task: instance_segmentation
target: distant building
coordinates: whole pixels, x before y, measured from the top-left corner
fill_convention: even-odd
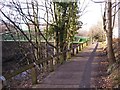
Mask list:
[[[45,31],[44,30],[46,27],[46,23],[42,23],[44,24],[39,24],[39,28],[41,31]],[[34,32],[35,26],[35,25],[31,23],[29,23],[30,28],[31,32],[33,30]]]
[[[13,37],[11,35],[15,36],[17,33],[16,33],[16,30],[15,27],[13,25],[11,25],[12,24],[6,23],[6,25],[2,23],[0,24],[0,35],[2,35],[2,40],[4,41],[4,40],[13,40]],[[7,28],[7,27],[9,27]],[[10,28],[8,29],[8,28]],[[6,26],[7,25],[7,26]]]
[[[7,23],[7,26],[5,24],[2,23],[2,24],[0,24],[0,35],[2,35],[2,41],[13,41],[13,40],[26,40],[26,39],[23,35],[19,30],[17,30],[12,24]],[[8,27],[8,28],[7,27]],[[25,33],[26,33],[26,32]]]
[[[12,25],[8,23],[7,24],[8,28],[9,26],[9,31],[5,24],[1,23],[0,26],[0,34],[4,34],[9,32],[10,31],[12,33],[16,32],[15,31],[15,27]]]
[[[2,35],[2,39],[3,41],[16,40],[22,40],[26,41],[28,39],[26,37],[27,35],[29,39],[34,40],[36,36],[35,29],[35,25],[31,23],[29,23],[29,27],[30,28],[26,27],[28,25],[25,26],[25,30],[22,29],[22,30],[26,36],[22,35],[24,34],[19,30],[18,30],[12,25],[8,23],[8,25],[7,23],[8,29],[5,24],[0,24],[0,34]],[[43,24],[39,24],[39,29],[43,35],[44,34],[45,34],[46,25],[48,24],[44,23]],[[42,41],[43,40],[45,39],[41,36],[40,35]],[[52,38],[50,37],[52,36],[48,37],[48,38]],[[30,33],[29,31],[30,29]],[[39,35],[39,32],[38,33]]]

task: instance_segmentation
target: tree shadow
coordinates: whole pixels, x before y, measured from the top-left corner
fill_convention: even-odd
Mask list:
[[[94,57],[96,53],[95,53],[97,49],[98,45],[98,43],[97,43],[94,49],[93,50],[93,51],[90,56],[85,66],[84,70],[81,81],[80,82],[79,88],[90,88],[91,72],[92,70],[92,63],[94,59]]]

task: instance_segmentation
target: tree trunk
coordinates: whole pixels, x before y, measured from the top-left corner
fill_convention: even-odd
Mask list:
[[[58,54],[59,52],[59,28],[57,27],[58,25],[58,21],[57,16],[58,18],[56,11],[56,6],[57,8],[55,1],[53,5],[54,9],[54,13],[56,26],[54,28],[54,37],[55,35],[54,42],[54,46],[58,48],[54,48],[54,54]],[[57,60],[55,60],[57,65],[59,62],[59,57],[57,55]]]
[[[114,63],[115,62],[115,58],[113,49],[112,42],[112,35],[111,37],[110,32],[107,36],[107,46],[108,58],[110,64]]]
[[[108,59],[110,64],[113,64],[111,63],[115,62],[115,58],[113,49],[112,44],[112,10],[111,9],[112,5],[111,0],[108,2],[108,12],[107,10],[108,16],[108,26],[107,39],[107,45]]]

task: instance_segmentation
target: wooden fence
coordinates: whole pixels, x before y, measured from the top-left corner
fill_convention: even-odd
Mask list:
[[[26,71],[27,70],[31,70],[31,74],[32,84],[36,84],[37,82],[37,76],[36,67],[40,67],[39,68],[42,72],[41,73],[45,72],[49,72],[48,73],[55,70],[55,69],[58,65],[62,64],[64,60],[61,59],[63,59],[62,56],[65,52],[67,57],[65,58],[68,60],[74,55],[75,55],[80,51],[86,46],[89,44],[89,41],[84,41],[86,42],[79,43],[77,44],[76,42],[76,45],[68,50],[65,51],[49,57],[45,58],[44,60],[38,61],[37,62],[26,65],[25,66],[20,68],[21,69],[16,70],[11,73],[4,75],[5,79],[8,80],[12,78],[13,77],[17,76],[18,74],[22,74],[21,73]],[[39,66],[42,65],[42,67]]]

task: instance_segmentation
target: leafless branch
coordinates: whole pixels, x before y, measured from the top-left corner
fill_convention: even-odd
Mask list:
[[[16,41],[8,25],[3,19],[2,21],[7,28],[7,29],[9,32],[14,41]]]
[[[106,22],[107,24],[106,15],[106,10],[107,6],[106,8],[106,2],[105,5],[103,17],[103,27],[106,33],[108,32],[106,28]]]
[[[86,9],[88,6],[90,2],[87,3],[86,5],[85,5],[85,2],[86,0],[84,0],[80,9],[80,16],[83,16],[85,13],[87,13],[88,11],[86,11]],[[84,6],[85,5],[85,6]]]
[[[112,16],[112,17],[116,15],[120,9],[119,7],[118,10],[116,10]]]
[[[116,5],[117,7],[120,3],[120,2],[116,3],[116,0],[114,3],[116,4],[110,8],[116,8]]]
[[[92,2],[97,3],[105,3],[106,1],[107,0],[101,1],[97,1],[91,0]]]
[[[115,15],[116,12],[116,5],[114,9],[114,13],[113,20],[112,29],[114,28],[115,20],[116,15],[115,17],[116,13]],[[116,0],[115,0],[115,4],[116,2]]]
[[[7,19],[20,31],[26,38],[32,45],[35,49],[36,48],[32,41],[30,40],[20,27],[15,24],[14,21],[13,21],[7,16],[5,14],[1,9],[0,11],[3,15],[3,16],[7,18],[5,19]]]

